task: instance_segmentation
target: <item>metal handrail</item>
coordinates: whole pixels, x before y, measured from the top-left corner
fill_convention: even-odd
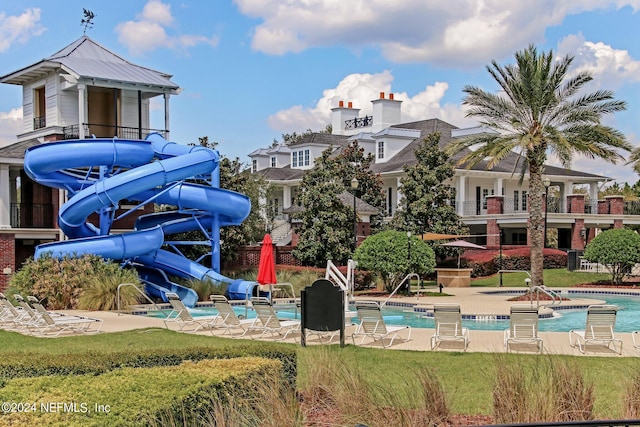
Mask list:
[[[556,304],[556,301],[559,305],[563,299],[554,291],[549,289],[543,285],[538,285],[540,286],[535,286],[531,288],[530,295],[530,302],[532,305],[532,296],[534,291],[536,291],[537,308],[540,307],[539,292],[541,291],[547,295],[552,298],[552,303],[548,305],[552,306]]]
[[[140,294],[154,306],[156,310],[160,310],[160,307],[152,300],[141,290],[133,283],[123,283],[119,285],[118,284],[117,293],[117,307],[118,315],[122,315],[120,307],[121,303],[120,296],[120,289],[123,287],[130,286],[137,290]]]
[[[413,277],[417,278],[418,282],[420,281],[420,276],[416,273],[408,273],[399,284],[380,306],[380,307],[384,307],[389,300],[398,290],[408,279],[409,281],[409,290],[410,288],[410,279]]]

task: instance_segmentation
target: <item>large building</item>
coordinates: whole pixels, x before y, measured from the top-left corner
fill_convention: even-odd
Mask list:
[[[34,251],[37,244],[64,239],[63,234],[58,226],[58,210],[65,198],[65,192],[44,186],[31,180],[24,171],[24,153],[28,148],[42,143],[89,137],[116,137],[130,139],[144,139],[149,132],[157,132],[169,138],[169,97],[177,92],[180,87],[171,81],[170,75],[133,64],[101,46],[88,37],[84,36],[49,57],[0,77],[0,83],[22,86],[23,129],[14,144],[0,148],[0,290],[8,283],[8,279]],[[162,129],[150,129],[150,99],[162,96],[164,108],[164,124]],[[129,217],[114,225],[115,230],[131,228],[133,218]],[[125,210],[131,206],[121,204],[120,209]]]
[[[288,227],[288,213],[295,209],[300,183],[305,172],[314,167],[314,160],[329,147],[336,152],[355,141],[376,159],[371,169],[381,176],[386,201],[383,214],[388,220],[399,207],[399,202],[402,198],[400,181],[404,174],[402,166],[416,164],[415,149],[430,133],[438,132],[441,136],[440,144],[443,149],[452,139],[492,131],[481,127],[462,129],[438,119],[430,119],[412,122],[402,122],[401,101],[394,99],[393,94],[380,93],[379,99],[372,100],[373,112],[371,116],[360,116],[360,110],[342,101],[332,111],[332,134],[314,133],[293,144],[259,149],[249,154],[253,172],[262,174],[276,189],[268,203],[276,213],[277,240],[281,244],[295,243],[295,235]],[[479,236],[478,241],[493,247],[499,246],[502,234],[502,245],[529,245],[527,226],[529,220],[528,203],[528,175],[521,183],[517,153],[512,153],[504,160],[489,170],[483,162],[469,169],[457,168],[450,184],[455,190],[455,200],[451,201],[462,220],[469,228],[471,234]],[[547,228],[558,229],[558,247],[566,249],[583,249],[585,244],[599,230],[640,223],[640,210],[636,202],[625,202],[620,195],[598,200],[598,189],[610,179],[604,176],[546,165],[544,179],[547,190]],[[359,212],[358,238],[362,239],[366,233],[369,212]],[[453,156],[454,161],[462,157],[464,152]]]

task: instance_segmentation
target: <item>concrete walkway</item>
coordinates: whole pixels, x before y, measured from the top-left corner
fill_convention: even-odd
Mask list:
[[[416,304],[429,308],[434,302],[459,303],[463,314],[493,315],[508,315],[510,306],[517,303],[509,300],[513,295],[497,294],[496,291],[513,291],[523,292],[524,288],[448,288],[447,292],[453,295],[445,297],[394,297],[389,302]],[[97,312],[75,311],[71,313],[104,319],[102,332],[113,332],[144,328],[166,328],[162,319],[136,315],[118,314],[114,312]],[[468,352],[504,352],[503,331],[493,331],[471,330]],[[569,346],[569,332],[541,332],[540,336],[544,339],[544,353],[555,354],[584,355],[576,349]],[[430,338],[436,331],[426,328],[413,328],[410,342],[406,342],[396,339],[390,349],[403,350],[430,351]],[[640,350],[634,350],[631,333],[615,333],[616,337],[623,340],[622,356],[640,356]],[[590,346],[584,354],[590,356],[620,356],[612,350],[601,346]],[[604,302],[595,295],[593,299],[573,299],[560,303],[564,305],[583,305],[598,304]],[[433,351],[461,351],[462,347],[454,342]],[[221,330],[207,330],[198,332],[199,335],[223,335]],[[347,343],[352,344],[351,336],[354,327],[350,325],[346,330]],[[291,343],[300,343],[300,335],[296,334],[285,341]],[[318,338],[308,334],[307,342],[311,345],[319,343]],[[359,298],[362,299],[383,301],[387,298]],[[530,353],[531,348],[523,347],[519,349]],[[364,346],[372,346],[366,340]],[[615,288],[606,291],[616,292]],[[640,289],[634,291],[640,295]],[[335,337],[333,343],[338,342]]]

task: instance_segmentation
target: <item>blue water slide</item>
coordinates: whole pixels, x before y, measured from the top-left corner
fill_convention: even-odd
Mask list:
[[[182,277],[202,279],[208,277],[216,281],[235,282],[214,271],[177,254],[161,250],[165,235],[208,227],[212,236],[219,235],[219,226],[240,224],[248,215],[251,207],[249,199],[245,195],[214,187],[185,183],[184,179],[207,176],[219,166],[219,152],[202,147],[185,146],[164,140],[161,136],[153,134],[145,141],[110,139],[75,140],[45,144],[29,148],[25,155],[25,170],[32,179],[45,185],[68,190],[71,197],[61,208],[59,214],[59,226],[71,240],[40,245],[35,252],[37,258],[47,251],[58,257],[91,253],[115,260],[128,260],[146,265],[152,271],[159,268],[164,272]],[[180,212],[194,210],[188,214],[150,215],[132,232],[119,235],[110,235],[86,221],[88,216],[105,208],[116,206],[122,199],[164,203],[178,206]],[[152,277],[164,283],[152,284],[145,279],[153,294],[166,300],[165,292],[178,292],[186,305],[193,306],[198,299],[195,291],[158,278],[158,274],[146,274],[147,278]]]

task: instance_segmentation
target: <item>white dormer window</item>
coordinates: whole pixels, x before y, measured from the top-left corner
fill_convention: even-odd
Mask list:
[[[274,168],[276,167],[276,156],[271,156],[270,161],[271,167]]]
[[[258,168],[258,164],[256,159],[253,159],[252,162],[252,172],[257,172]]]
[[[296,151],[292,152],[292,167],[296,167],[309,166],[310,162],[310,151],[311,150],[308,149],[304,150]]]
[[[384,159],[385,155],[384,145],[384,141],[378,141],[377,148],[377,158],[380,159]]]

